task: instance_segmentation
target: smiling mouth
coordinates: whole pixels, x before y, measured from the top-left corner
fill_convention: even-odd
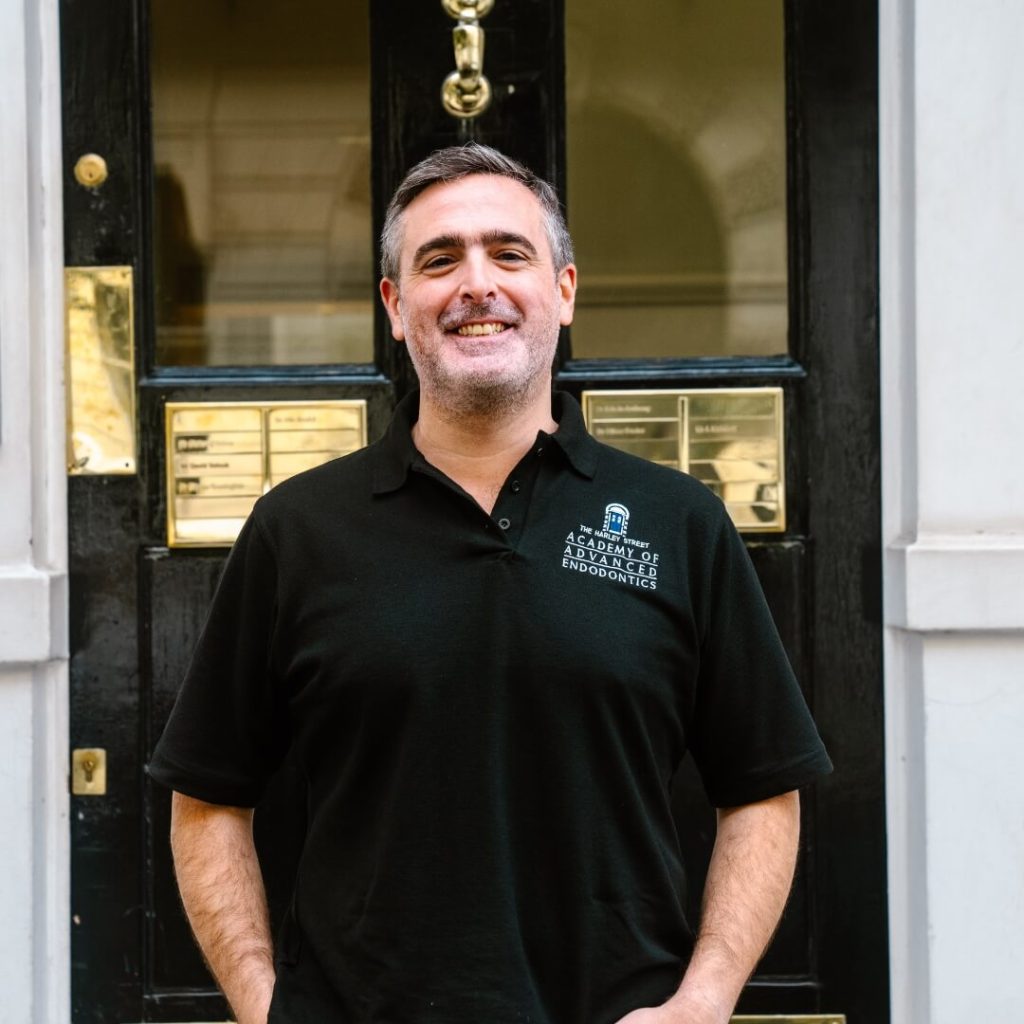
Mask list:
[[[465,324],[456,328],[455,333],[464,337],[472,337],[498,334],[506,330],[509,325],[503,322],[488,322],[486,323],[475,323]]]

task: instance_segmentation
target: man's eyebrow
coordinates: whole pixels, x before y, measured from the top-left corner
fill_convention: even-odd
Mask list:
[[[463,249],[468,245],[465,236],[453,234],[442,234],[432,238],[418,247],[413,256],[413,266],[418,265],[426,256],[435,251],[445,249]],[[481,244],[487,247],[498,245],[515,245],[525,249],[533,258],[538,255],[537,249],[528,238],[517,233],[498,229],[482,233],[479,240]]]
[[[481,237],[481,241],[485,246],[504,245],[515,245],[526,250],[533,258],[538,255],[536,248],[528,238],[517,233],[500,230],[485,232]]]
[[[463,236],[452,234],[444,234],[433,237],[418,247],[413,256],[413,264],[417,265],[427,254],[440,249],[459,249],[465,247],[465,240]]]

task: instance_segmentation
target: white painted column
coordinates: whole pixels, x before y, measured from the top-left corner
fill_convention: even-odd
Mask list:
[[[63,311],[59,43],[56,0],[10,0],[0,3],[0,281],[0,921],[0,1024],[66,1024],[69,1018],[69,928],[67,750],[67,616],[63,372]]]
[[[1013,1018],[1019,1007],[1020,944],[1024,931],[1024,367],[1024,315],[1019,298],[1024,270],[1024,64],[1024,6],[1014,0],[981,0],[968,8],[958,0],[880,0],[883,515],[885,540],[888,829],[894,1024],[947,1024]]]

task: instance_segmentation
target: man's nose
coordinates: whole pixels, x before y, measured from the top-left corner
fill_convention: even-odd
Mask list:
[[[463,271],[460,283],[460,297],[472,301],[479,301],[496,295],[497,285],[493,265],[487,254],[483,252],[470,250],[466,255],[463,262]]]

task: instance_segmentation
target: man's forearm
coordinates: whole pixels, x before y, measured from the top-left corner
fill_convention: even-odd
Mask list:
[[[693,1020],[695,1024],[721,1024],[728,1020],[743,987],[769,944],[784,908],[792,883],[799,838],[799,796],[795,791],[761,802],[719,812],[718,830],[705,888],[702,918],[694,953],[679,991],[669,1002],[681,1011],[680,1020]]]
[[[172,799],[171,841],[178,884],[187,916],[207,962],[236,1015],[238,1024],[265,1024],[274,982],[273,949],[264,887],[252,837],[252,810],[208,804],[175,792]]]
[[[792,884],[799,838],[799,795],[794,791],[758,803],[719,811],[718,830],[705,886],[703,915],[693,955],[678,991],[663,1005],[638,1009],[621,1018],[616,1024],[727,1024],[744,985],[766,949],[781,916]]]

